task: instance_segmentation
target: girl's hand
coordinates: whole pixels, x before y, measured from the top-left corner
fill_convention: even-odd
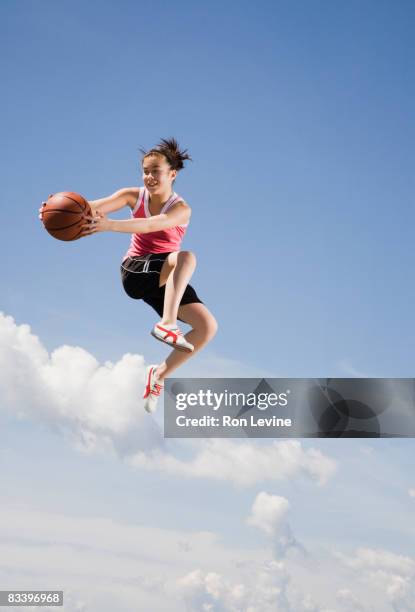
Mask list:
[[[44,201],[41,203],[41,207],[39,209],[39,213],[38,217],[42,222],[43,220],[43,208],[47,203],[48,202]],[[48,197],[49,200],[53,195],[54,194],[50,194]]]
[[[84,216],[85,223],[82,227],[82,232],[79,237],[84,237],[92,234],[98,232],[109,231],[110,227],[110,221],[106,215],[96,210],[93,216],[89,215]]]

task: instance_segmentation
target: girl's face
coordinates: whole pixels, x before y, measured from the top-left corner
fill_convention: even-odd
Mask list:
[[[145,186],[151,194],[165,193],[166,191],[171,190],[172,183],[176,176],[177,171],[172,169],[163,155],[150,155],[145,157],[142,164],[143,168],[143,180]]]

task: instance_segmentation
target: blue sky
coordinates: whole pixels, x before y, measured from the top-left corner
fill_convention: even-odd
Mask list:
[[[230,553],[257,561],[269,538],[244,522],[251,511],[259,521],[264,504],[276,508],[271,537],[278,538],[287,520],[297,539],[314,555],[333,546],[350,559],[340,567],[361,568],[369,605],[376,606],[381,588],[359,546],[409,557],[414,544],[412,441],[301,441],[301,449],[286,447],[293,458],[293,473],[263,480],[254,468],[248,485],[201,475],[200,466],[219,453],[226,465],[240,465],[241,447],[155,443],[162,419],[158,414],[151,426],[139,417],[140,434],[126,391],[117,401],[117,378],[102,364],[119,362],[132,388],[140,385],[142,365],[160,360],[165,352],[148,334],[155,321],[153,310],[126,298],[119,281],[119,263],[130,241],[126,234],[102,234],[70,244],[56,242],[45,233],[37,219],[38,204],[54,191],[75,190],[93,200],[124,186],[141,184],[138,147],[151,147],[162,137],[175,136],[194,159],[179,176],[175,188],[194,209],[184,247],[197,253],[198,265],[192,284],[219,321],[219,331],[209,348],[181,369],[180,375],[269,376],[347,376],[412,377],[414,356],[413,307],[414,93],[413,3],[385,1],[209,2],[58,2],[1,2],[0,21],[3,95],[0,100],[2,124],[3,256],[1,311],[15,319],[15,324],[4,323],[2,400],[7,441],[3,447],[3,502],[13,516],[14,505],[81,517],[105,516],[116,522],[184,532],[213,531]],[[69,384],[65,404],[53,385],[79,356],[70,350],[53,362],[52,351],[66,346],[82,348],[86,367],[108,377],[105,388],[115,405],[125,400],[125,422],[113,422],[110,408],[102,414],[103,430],[95,419],[100,413],[97,386],[88,391],[89,405],[76,397],[72,408]],[[415,575],[397,572],[400,562],[377,552],[378,571],[387,573],[389,610],[403,608],[402,582]],[[189,609],[208,596],[206,564],[203,577],[192,575],[179,590]],[[103,609],[98,584],[94,597],[81,606],[82,584],[79,578],[69,612]],[[352,594],[338,594],[336,603],[320,601],[314,592],[315,610],[343,612],[353,605]],[[287,560],[286,572],[305,592],[313,586],[295,559]],[[316,474],[303,469],[312,448],[321,453],[316,471],[327,476],[325,485],[315,485]],[[46,476],[56,483],[67,482],[67,492],[56,498],[44,484]],[[258,467],[273,443],[251,442]],[[223,585],[216,609],[231,610],[231,590]],[[290,511],[280,501],[261,497],[253,510],[253,501],[262,490],[290,500]],[[155,454],[146,462],[141,455],[146,435],[154,442]],[[128,611],[131,601],[114,587],[115,606]],[[133,363],[121,361],[128,352],[139,356],[135,381]],[[21,327],[27,323],[39,339],[39,347]],[[143,587],[154,610],[164,605]],[[198,569],[196,552],[182,575]],[[10,575],[15,548],[0,575]],[[52,572],[40,547],[46,578]],[[69,564],[61,579],[72,583]],[[405,517],[391,528],[389,516]],[[75,387],[81,373],[67,375]],[[166,570],[167,581],[179,578]],[[332,474],[326,460],[337,464]],[[226,565],[215,570],[225,576]],[[32,571],[27,556],[26,575]]]
[[[7,233],[2,249],[19,243],[16,265],[22,267],[28,256],[42,276],[26,278],[27,289],[39,298],[32,301],[32,322],[50,344],[61,341],[51,322],[58,316],[73,318],[65,324],[65,333],[99,338],[104,327],[111,333],[117,316],[116,338],[110,338],[115,353],[124,351],[126,337],[131,337],[127,312],[138,312],[121,293],[116,264],[129,241],[126,235],[102,235],[75,245],[62,245],[46,239],[35,217],[37,203],[53,191],[72,188],[93,198],[137,182],[138,147],[154,145],[160,136],[174,134],[195,158],[178,180],[176,190],[187,198],[195,212],[185,245],[195,251],[200,262],[193,282],[222,325],[213,347],[231,358],[240,345],[240,324],[246,325],[244,346],[253,347],[246,361],[266,363],[276,375],[342,374],[339,362],[345,359],[372,375],[412,375],[413,337],[411,330],[413,293],[411,240],[413,176],[413,52],[410,42],[413,7],[408,3],[341,3],[317,2],[241,4],[235,5],[179,3],[179,7],[163,3],[156,12],[152,4],[127,2],[93,4],[41,2],[41,8],[30,3],[2,4],[6,95],[2,100],[7,148],[3,162]],[[57,259],[66,279],[75,278],[83,261],[88,273],[76,283],[89,304],[99,303],[87,328],[76,316],[74,283],[59,282],[59,293],[49,279]],[[7,271],[9,309],[24,317],[25,294],[19,276]],[[276,326],[271,338],[258,328],[264,320]],[[152,313],[144,308],[139,313],[144,325],[151,325]],[[108,356],[107,342],[98,348]]]

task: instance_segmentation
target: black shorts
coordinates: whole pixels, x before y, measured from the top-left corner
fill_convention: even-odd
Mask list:
[[[132,299],[141,299],[148,304],[162,317],[163,313],[165,290],[165,286],[159,287],[159,277],[162,266],[169,253],[161,253],[159,254],[151,254],[140,256],[128,257],[121,263],[121,273],[122,283],[125,291]],[[203,303],[199,298],[191,285],[187,285],[179,305],[184,305],[192,303]]]

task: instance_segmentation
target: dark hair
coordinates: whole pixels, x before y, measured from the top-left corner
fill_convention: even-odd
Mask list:
[[[184,160],[192,160],[186,149],[180,150],[177,140],[174,137],[169,139],[161,139],[160,143],[148,151],[141,148],[140,150],[143,154],[143,159],[148,156],[155,154],[164,156],[172,169],[175,170],[181,170],[184,166]]]

